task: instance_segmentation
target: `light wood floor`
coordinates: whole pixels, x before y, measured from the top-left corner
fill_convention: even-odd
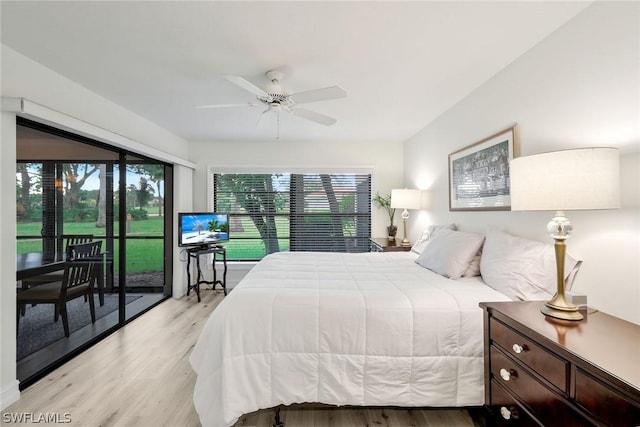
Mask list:
[[[201,304],[192,296],[166,301],[64,365],[22,392],[21,399],[4,411],[0,423],[4,425],[8,414],[15,417],[25,413],[36,417],[42,414],[56,414],[60,420],[70,419],[69,426],[96,427],[122,426],[151,427],[161,426],[180,427],[201,426],[191,400],[196,377],[188,361],[188,357],[209,314],[223,298],[222,293],[203,289]],[[287,427],[319,426],[383,426],[394,427],[415,426],[472,427],[476,425],[466,410],[456,409],[449,410],[377,408],[340,408],[301,405],[282,409],[281,417]],[[234,426],[270,427],[273,421],[274,410],[264,410],[243,416]],[[9,425],[42,425],[45,423],[22,424],[13,422]]]

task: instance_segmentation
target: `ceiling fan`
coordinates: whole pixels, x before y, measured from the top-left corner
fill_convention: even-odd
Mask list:
[[[277,70],[272,70],[265,73],[270,82],[264,89],[255,85],[242,77],[230,75],[225,76],[226,80],[255,95],[257,101],[238,104],[224,104],[204,105],[196,107],[202,109],[236,107],[253,107],[262,105],[267,107],[260,116],[261,119],[266,113],[277,113],[279,119],[280,111],[286,111],[296,116],[327,126],[334,124],[337,119],[300,107],[300,105],[315,102],[346,97],[346,93],[340,86],[334,86],[297,93],[292,93],[280,84],[284,74]]]

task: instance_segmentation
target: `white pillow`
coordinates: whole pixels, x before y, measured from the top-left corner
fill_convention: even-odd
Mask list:
[[[514,300],[546,300],[554,296],[557,289],[557,280],[555,254],[553,245],[514,236],[492,227],[488,227],[480,263],[481,274],[485,283]],[[565,277],[568,290],[582,262],[567,255],[565,262]]]
[[[451,224],[441,225],[432,225],[425,229],[419,239],[412,245],[411,251],[416,253],[421,254],[424,249],[427,245],[432,235],[435,230],[444,229],[457,230],[456,224],[452,223]]]
[[[480,234],[469,233],[445,229],[439,229],[434,231],[428,244],[416,260],[418,264],[439,274],[452,279],[459,279],[467,269],[483,244],[484,236]]]
[[[472,277],[479,276],[480,274],[480,262],[481,260],[482,248],[481,248],[470,263],[468,267],[464,273],[463,273],[462,277]]]

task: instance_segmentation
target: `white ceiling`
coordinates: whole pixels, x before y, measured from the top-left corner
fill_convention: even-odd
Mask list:
[[[508,2],[354,1],[332,2],[225,2],[215,1],[131,2],[1,1],[2,43],[110,100],[188,140],[222,140],[245,141],[272,140],[276,137],[276,123],[264,119],[256,126],[263,107],[203,110],[195,109],[196,105],[251,102],[256,98],[222,78],[228,74],[241,76],[260,86],[266,83],[265,71],[278,68],[286,73],[282,84],[295,93],[339,84],[347,92],[347,98],[304,105],[309,109],[337,118],[337,124],[327,127],[287,114],[280,119],[280,140],[365,141],[405,141],[485,81],[584,9],[590,2]]]

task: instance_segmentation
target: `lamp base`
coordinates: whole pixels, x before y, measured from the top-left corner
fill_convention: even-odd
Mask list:
[[[406,238],[404,238],[401,243],[402,246],[412,246],[411,242]]]
[[[549,316],[558,319],[574,321],[578,321],[583,320],[584,316],[578,311],[578,307],[562,307],[554,306],[548,303],[546,303],[544,307],[540,310],[545,316]]]
[[[555,241],[554,248],[556,262],[557,278],[557,292],[551,300],[547,301],[541,311],[544,315],[559,319],[571,321],[580,321],[585,317],[578,311],[578,307],[567,301],[565,294],[565,278],[564,271],[566,252],[566,239],[570,236],[572,228],[571,224],[562,211],[557,211],[555,217],[547,224],[547,231],[551,234]]]

